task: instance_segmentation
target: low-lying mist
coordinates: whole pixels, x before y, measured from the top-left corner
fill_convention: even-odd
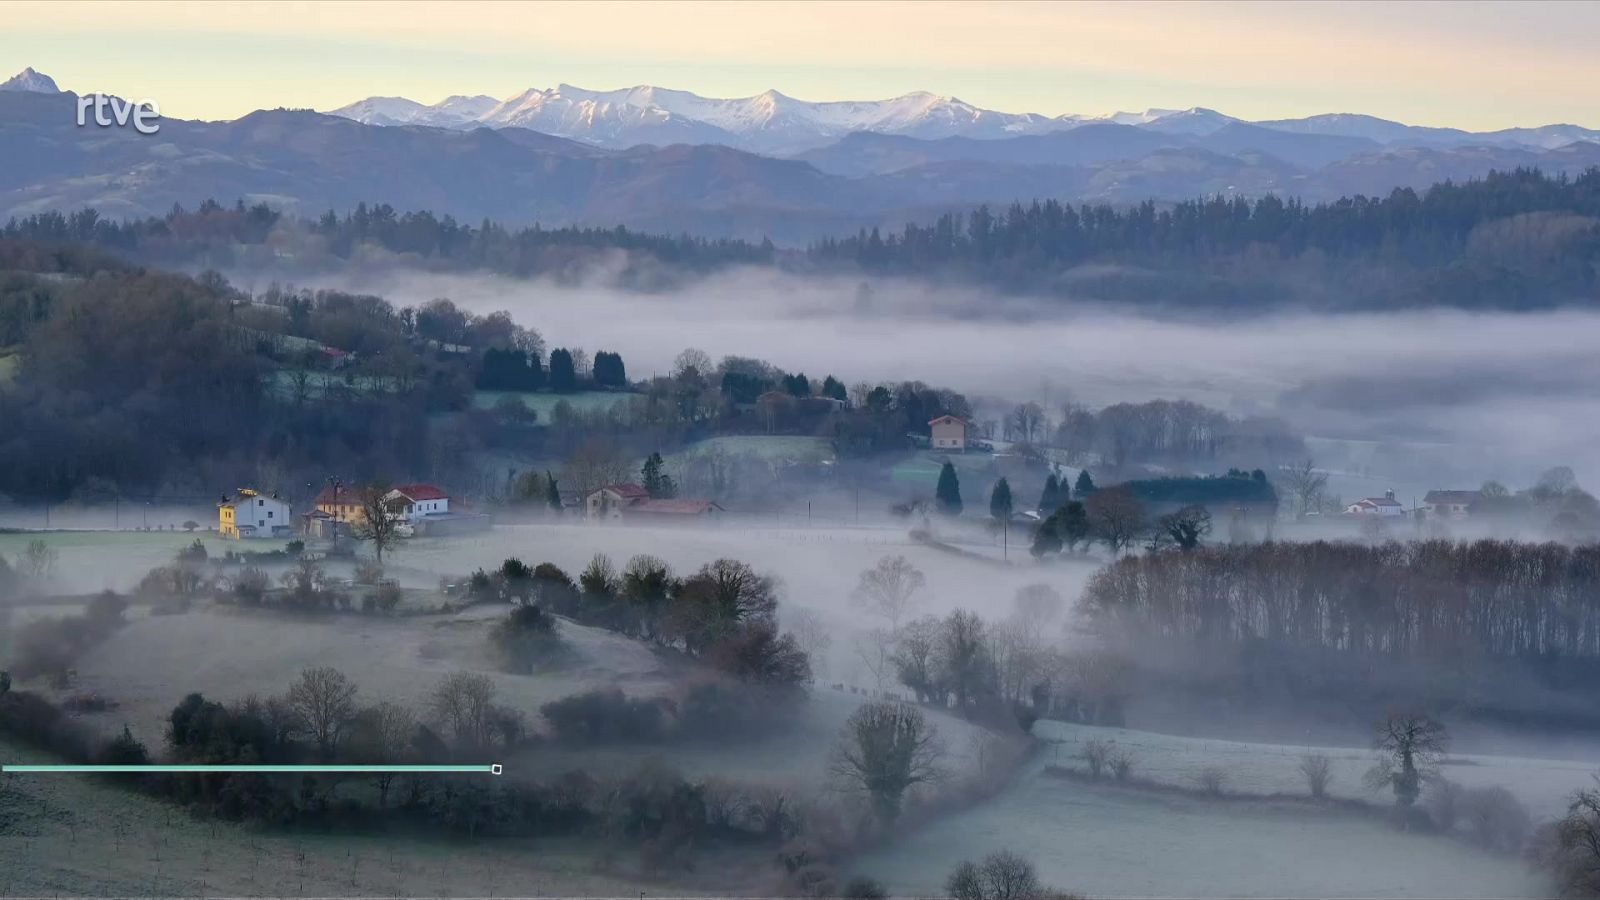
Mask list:
[[[762,357],[791,371],[836,375],[847,382],[916,379],[1006,401],[1036,400],[1054,415],[1067,400],[1093,406],[1158,398],[1188,398],[1235,414],[1280,415],[1306,436],[1380,444],[1391,470],[1411,465],[1416,479],[1450,479],[1470,488],[1488,476],[1521,484],[1548,465],[1571,464],[1583,481],[1600,481],[1600,467],[1586,451],[1600,441],[1600,395],[1592,389],[1600,374],[1600,313],[1575,310],[1532,313],[1481,313],[1453,310],[1334,314],[1286,311],[1252,315],[1130,313],[1101,305],[1007,297],[966,286],[933,286],[902,280],[801,276],[749,269],[716,274],[675,292],[641,294],[608,286],[599,277],[581,285],[412,271],[310,276],[299,284],[381,294],[398,305],[416,305],[443,296],[476,313],[508,309],[521,324],[540,330],[549,345],[620,351],[632,379],[670,371],[674,356],[690,345],[712,354]],[[234,277],[244,289],[264,289],[272,274],[252,273]]]

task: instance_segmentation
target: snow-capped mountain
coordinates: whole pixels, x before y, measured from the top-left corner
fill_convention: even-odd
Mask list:
[[[5,81],[0,83],[0,91],[13,91],[43,93],[60,93],[60,89],[51,77],[37,71],[31,67],[27,67],[16,75]]]
[[[456,128],[473,126],[476,120],[501,103],[495,98],[483,95],[473,96],[456,95],[429,106],[401,97],[373,97],[331,111],[331,114],[372,125],[419,125]]]
[[[1103,115],[1008,113],[978,107],[953,97],[921,91],[877,101],[803,101],[772,90],[745,98],[710,98],[689,92],[646,85],[600,92],[562,83],[552,89],[533,88],[500,102],[484,96],[457,97],[429,106],[398,97],[373,97],[330,112],[375,125],[429,125],[453,128],[524,128],[609,148],[625,148],[642,144],[720,144],[771,155],[796,156],[831,144],[858,131],[931,140],[955,137],[990,140],[1058,132],[1090,124],[1126,125],[1165,135],[1206,138],[1234,126],[1248,125],[1280,132],[1369,140],[1383,146],[1449,147],[1474,145],[1552,149],[1578,141],[1600,141],[1600,131],[1565,124],[1477,133],[1451,128],[1412,126],[1366,115],[1342,113],[1252,123],[1202,106],[1183,109],[1154,108]]]
[[[955,136],[998,138],[1070,127],[1072,123],[1034,114],[1011,114],[982,109],[955,98],[919,92],[881,101],[804,102],[773,90],[747,98],[707,98],[689,92],[646,86],[609,91],[593,91],[564,84],[550,90],[531,89],[507,100],[480,117],[477,123],[494,127],[521,127],[617,147],[646,143],[722,143],[757,152],[790,153],[821,146],[856,130],[932,138]]]

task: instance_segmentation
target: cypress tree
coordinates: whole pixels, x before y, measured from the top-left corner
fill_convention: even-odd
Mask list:
[[[547,490],[546,491],[546,501],[550,508],[556,512],[560,512],[562,508],[561,500],[556,477],[551,472],[547,470],[546,477]]]
[[[939,511],[947,515],[955,516],[961,513],[963,506],[961,496],[958,476],[952,463],[946,460],[941,470],[936,489],[936,500]]]
[[[1061,500],[1059,496],[1060,484],[1056,474],[1052,472],[1047,478],[1038,503],[1038,509],[1041,514],[1047,517],[1059,507]]]
[[[1076,481],[1073,492],[1079,499],[1084,499],[1090,494],[1094,492],[1097,488],[1087,469],[1082,469]]]
[[[996,521],[1004,521],[1009,519],[1013,511],[1013,501],[1011,491],[1007,479],[1003,477],[993,486],[990,501],[990,514]]]

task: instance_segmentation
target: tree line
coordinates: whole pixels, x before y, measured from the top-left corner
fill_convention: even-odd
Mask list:
[[[1326,542],[1211,545],[1186,553],[1156,554],[1123,559],[1096,573],[1086,588],[1080,606],[1089,624],[1107,634],[1232,644],[1260,641],[1272,645],[1323,650],[1354,656],[1462,663],[1485,657],[1505,660],[1594,662],[1600,659],[1600,547],[1490,540],[1461,543],[1433,540],[1376,545]]]

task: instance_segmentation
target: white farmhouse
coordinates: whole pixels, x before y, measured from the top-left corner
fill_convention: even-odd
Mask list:
[[[294,529],[290,506],[275,495],[265,495],[253,489],[240,489],[234,497],[225,498],[218,505],[219,513],[218,532],[220,536],[234,539],[290,536]]]
[[[1395,493],[1391,490],[1385,492],[1384,497],[1368,497],[1349,505],[1345,509],[1345,514],[1359,516],[1386,517],[1398,517],[1406,515],[1403,505],[1395,499]]]

